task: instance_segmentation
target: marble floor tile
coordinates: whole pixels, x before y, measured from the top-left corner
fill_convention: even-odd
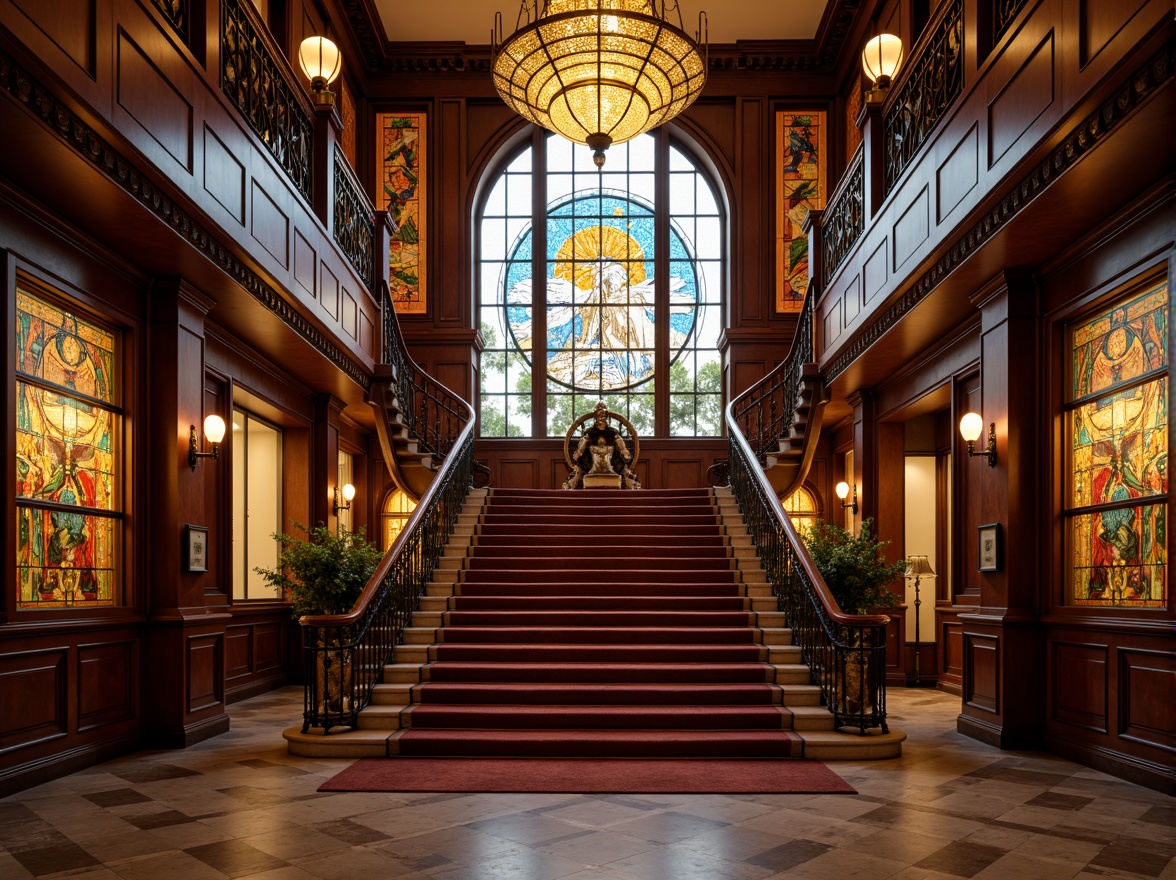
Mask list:
[[[908,733],[901,758],[889,761],[833,763],[831,767],[857,789],[857,795],[644,795],[397,793],[325,793],[317,788],[352,762],[289,756],[280,733],[299,719],[303,696],[298,688],[285,688],[230,707],[231,731],[182,751],[144,750],[0,800],[0,876],[5,880],[221,880],[239,877],[264,880],[785,880],[1176,880],[1176,803],[1172,798],[1036,751],[1003,752],[956,733],[959,699],[935,691],[893,689],[887,694],[892,726]]]

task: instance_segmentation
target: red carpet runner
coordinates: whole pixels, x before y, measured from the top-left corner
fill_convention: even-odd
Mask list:
[[[791,713],[783,705],[760,625],[739,577],[709,491],[494,490],[485,506],[472,551],[436,630],[410,629],[409,638],[433,643],[408,707],[400,714],[400,730],[389,738],[389,754],[409,756],[760,758],[800,757],[803,742],[791,731]]]

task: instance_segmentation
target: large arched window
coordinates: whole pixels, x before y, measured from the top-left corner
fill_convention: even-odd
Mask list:
[[[535,138],[498,168],[477,216],[479,319],[486,346],[481,359],[480,430],[482,437],[562,436],[574,419],[603,399],[645,436],[712,436],[721,433],[721,373],[717,342],[721,328],[726,236],[714,184],[685,150],[663,132],[643,135],[610,150],[605,168],[595,168],[590,152],[552,134]]]

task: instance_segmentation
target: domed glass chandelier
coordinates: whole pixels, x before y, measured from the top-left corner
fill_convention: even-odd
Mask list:
[[[515,33],[502,41],[501,15],[496,16],[492,50],[492,70],[496,87],[506,103],[526,119],[592,149],[596,166],[603,167],[607,147],[626,141],[675,117],[696,99],[704,86],[707,72],[705,14],[700,12],[698,31],[693,39],[683,31],[677,0],[542,0],[523,0]],[[667,20],[667,1],[670,13],[676,13],[677,25]]]

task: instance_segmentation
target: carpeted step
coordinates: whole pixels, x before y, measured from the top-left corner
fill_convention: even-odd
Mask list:
[[[728,758],[784,758],[801,756],[803,743],[796,734],[789,731],[688,731],[641,730],[621,731],[577,730],[550,731],[546,730],[429,730],[407,729],[388,737],[389,755],[440,756],[597,757]]]
[[[590,539],[581,531],[562,536],[550,534],[545,528],[541,534],[534,531],[490,533],[484,530],[479,533],[473,547],[476,552],[489,548],[525,547],[528,554],[537,546],[560,547],[562,552],[582,552],[585,547],[599,549],[601,541],[607,540],[610,547],[651,546],[667,543],[679,553],[682,548],[679,538],[684,536],[668,536],[662,532],[620,533],[613,530],[602,530]],[[728,547],[731,543],[730,536],[716,533],[712,527],[697,529],[695,533],[688,536],[691,548]],[[543,544],[536,545],[541,536]]]
[[[783,707],[768,705],[729,706],[725,705],[589,705],[577,706],[555,705],[481,705],[477,704],[443,705],[418,704],[400,714],[400,725],[418,729],[471,729],[548,730],[572,729],[585,730],[631,730],[635,729],[680,730],[778,730],[791,728],[791,714]]]
[[[546,583],[591,584],[628,583],[636,581],[667,582],[677,584],[735,582],[735,574],[733,569],[679,570],[668,572],[659,568],[639,569],[630,567],[624,569],[598,568],[599,560],[593,560],[594,568],[552,568],[506,569],[473,568],[462,571],[462,580],[468,582],[499,581],[515,581],[519,583]]]
[[[575,705],[656,706],[689,704],[710,706],[727,705],[775,705],[781,702],[781,689],[765,683],[726,683],[714,684],[691,681],[688,686],[667,683],[629,684],[595,682],[591,683],[455,683],[430,681],[412,688],[411,701],[423,704],[544,705]]]
[[[716,530],[716,522],[709,520],[696,525],[673,523],[663,523],[648,529],[632,526],[620,529],[608,521],[589,523],[561,523],[542,520],[530,520],[523,524],[483,520],[477,530],[479,540],[524,534],[534,540],[535,535],[540,534],[562,542],[566,539],[578,540],[588,544],[605,536],[635,535],[661,540],[685,541],[698,537],[724,536],[722,532]]]
[[[676,526],[717,526],[717,514],[711,513],[680,514],[651,512],[647,514],[604,512],[566,513],[553,510],[537,510],[530,512],[499,512],[492,510],[480,515],[480,522],[489,525],[508,525],[528,527],[552,525],[590,526],[595,525],[604,526],[618,532],[632,530],[636,528],[658,531],[663,527]]]
[[[458,584],[455,595],[463,596],[497,596],[540,597],[582,595],[587,592],[600,597],[637,597],[744,596],[744,585],[733,580],[726,582],[714,582],[700,581],[695,583],[619,581],[615,583],[594,582],[588,590],[584,585],[561,580],[525,582],[509,580],[479,578],[475,580],[464,580]]]
[[[592,662],[576,663],[561,659],[544,662],[439,661],[423,666],[422,674],[428,682],[457,683],[521,683],[646,684],[771,684],[775,681],[776,668],[762,661],[737,661],[714,663],[618,661],[614,663]]]
[[[523,644],[508,642],[496,644],[484,644],[446,642],[433,645],[428,649],[434,660],[455,663],[504,663],[513,661],[520,664],[566,663],[577,662],[584,664],[627,663],[649,663],[667,667],[677,665],[701,663],[719,664],[762,663],[768,661],[769,649],[764,645],[749,641],[744,644],[717,645],[701,644],[676,645],[672,644],[632,644],[625,642],[610,644]]]
[[[468,557],[472,566],[483,560],[506,558],[514,560],[522,567],[528,567],[536,558],[559,557],[571,561],[584,554],[586,548],[590,548],[592,560],[626,560],[648,558],[653,559],[680,559],[704,561],[714,559],[722,560],[724,565],[731,554],[726,546],[715,542],[708,545],[696,544],[693,540],[687,552],[679,545],[653,544],[648,543],[620,544],[609,538],[607,543],[600,541],[567,543],[547,542],[528,545],[500,544],[489,542],[480,542],[469,549]]]
[[[677,554],[668,554],[663,557],[647,554],[627,556],[612,565],[605,564],[610,558],[607,554],[595,555],[561,555],[557,560],[547,557],[522,557],[513,553],[500,557],[474,554],[469,557],[467,567],[469,571],[489,571],[500,570],[527,571],[535,569],[556,568],[562,571],[582,573],[590,578],[589,572],[607,572],[613,576],[636,570],[659,571],[662,577],[673,578],[673,572],[684,570],[692,573],[729,570],[732,565],[730,557],[725,552],[706,555],[680,550]]]
[[[624,613],[640,611],[665,611],[670,612],[693,611],[711,612],[720,611],[748,611],[751,607],[751,599],[737,595],[721,596],[642,596],[560,595],[552,596],[486,595],[463,595],[451,597],[449,608],[450,612],[460,611],[543,612],[560,611],[603,612]]]
[[[450,626],[439,631],[435,637],[437,641],[447,644],[458,643],[499,643],[506,642],[526,644],[599,644],[610,643],[655,645],[678,644],[727,644],[756,643],[757,633],[749,626],[708,627],[704,626],[626,627],[598,627]],[[406,632],[406,642],[411,631]]]
[[[644,610],[625,611],[577,610],[456,610],[441,612],[442,626],[479,628],[500,627],[570,627],[574,628],[681,627],[740,627],[755,624],[755,613],[743,610],[722,611],[706,610],[674,610],[668,608],[660,611]]]

